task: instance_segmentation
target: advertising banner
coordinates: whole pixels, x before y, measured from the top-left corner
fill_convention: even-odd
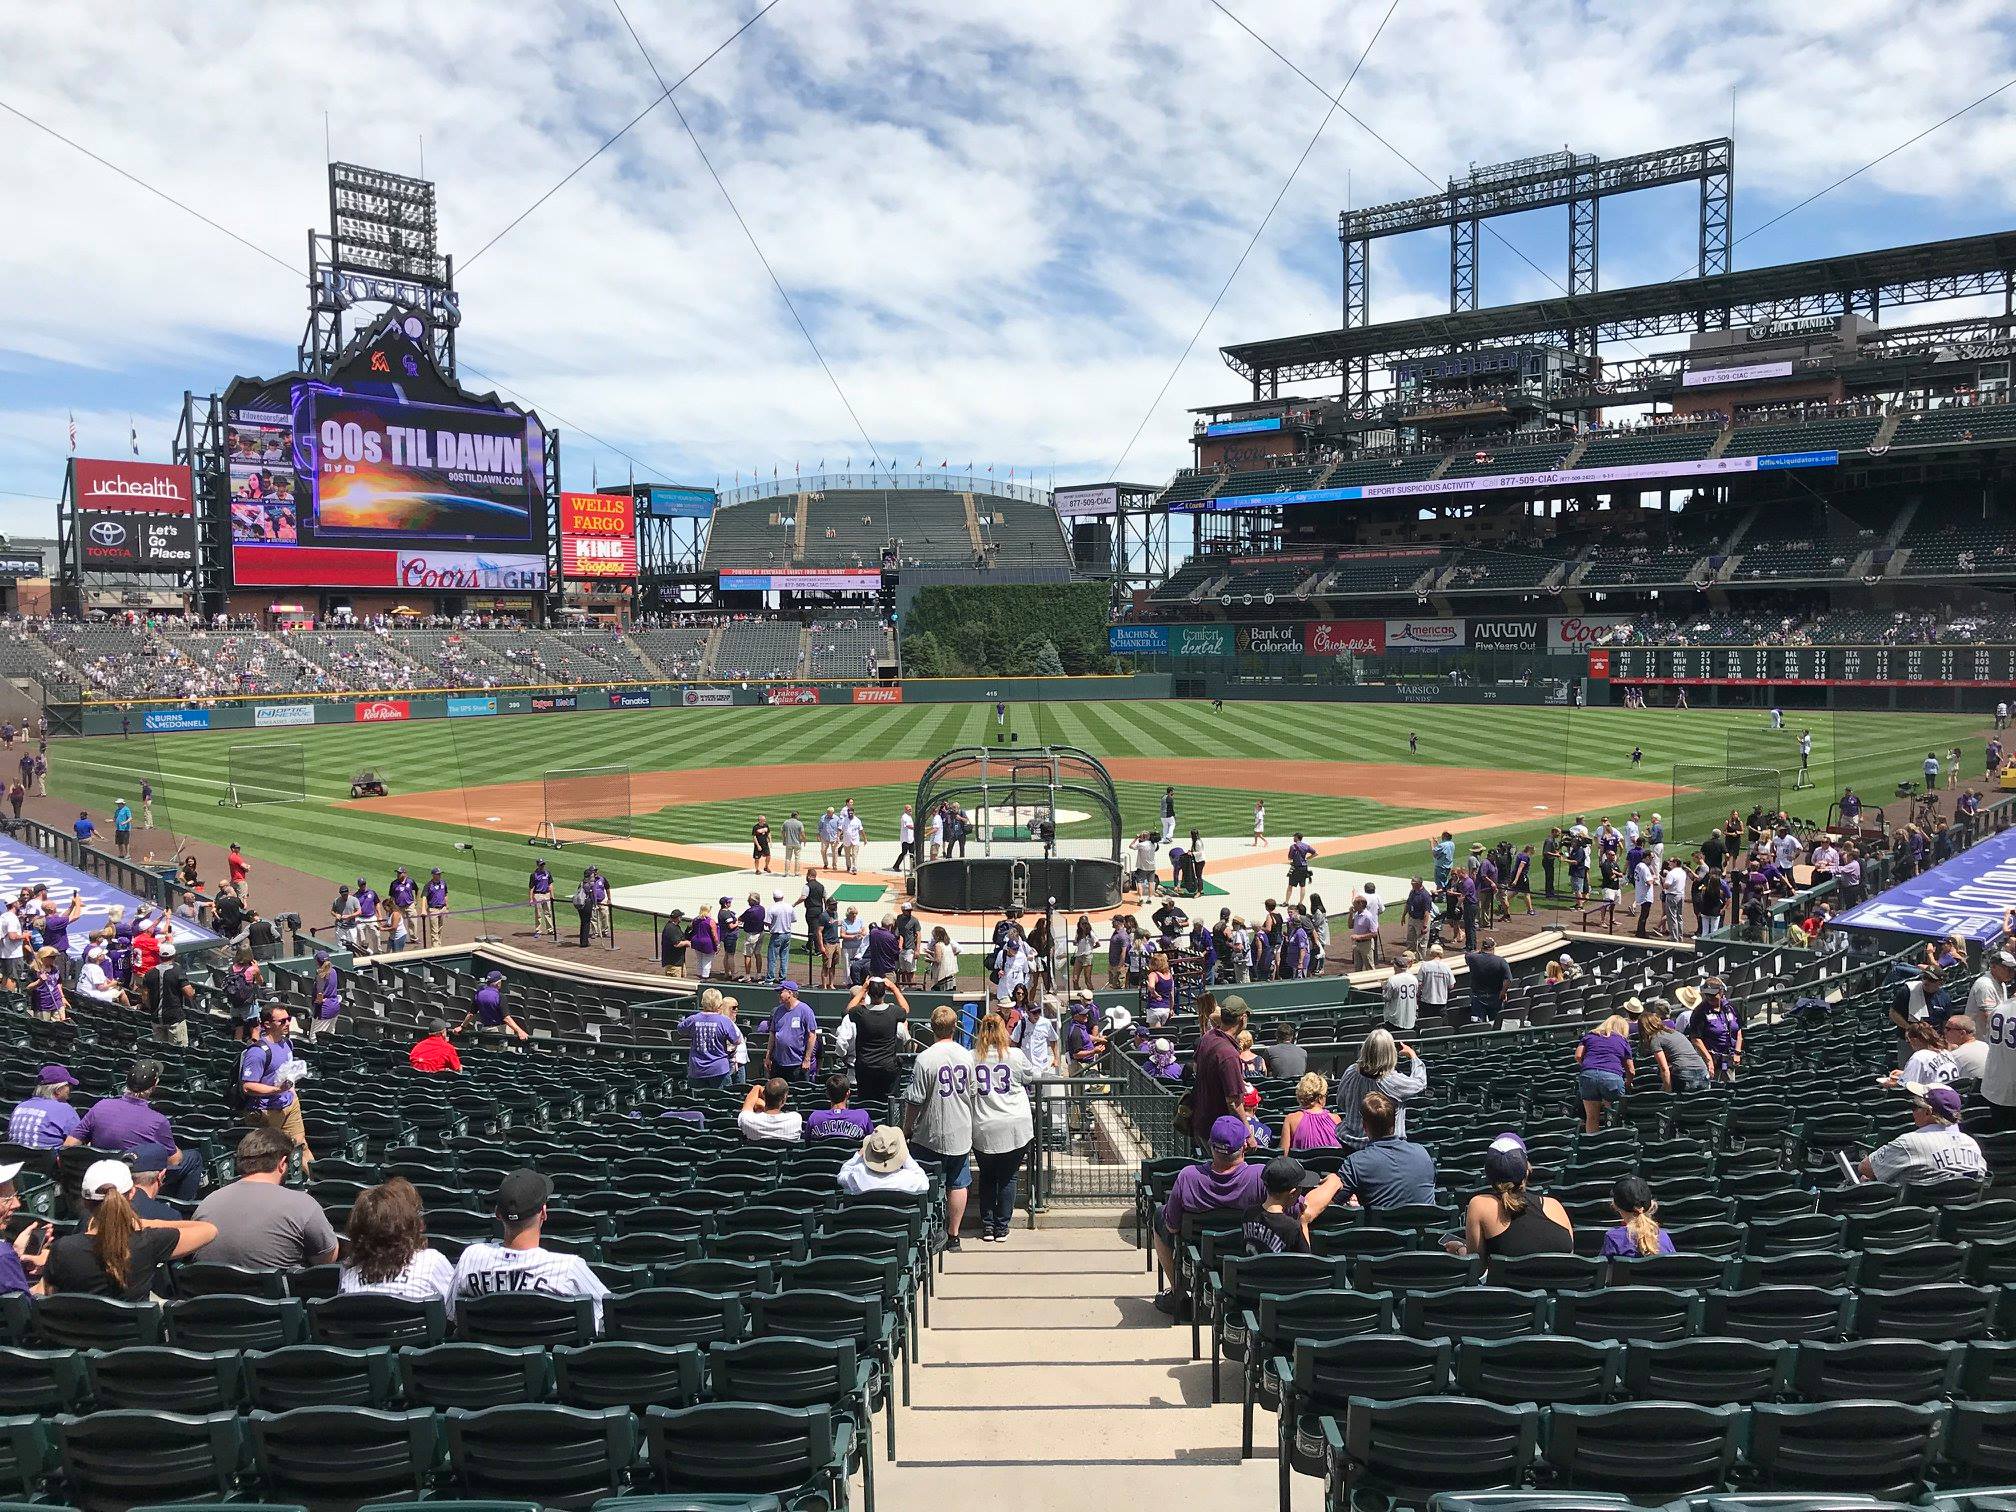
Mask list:
[[[652,516],[660,518],[687,518],[702,519],[711,517],[718,505],[718,496],[714,490],[702,487],[668,486],[651,486],[647,496],[647,509]]]
[[[1385,621],[1386,646],[1388,650],[1463,650],[1466,643],[1467,624],[1463,621],[1406,619]]]
[[[613,709],[651,708],[651,697],[649,691],[612,689],[607,692],[608,706]]]
[[[1211,422],[1206,426],[1205,435],[1210,438],[1280,431],[1283,427],[1282,417],[1274,416],[1243,420]]]
[[[76,516],[80,559],[86,569],[120,569],[179,571],[193,567],[196,555],[195,526],[193,517],[156,513],[79,510]]]
[[[317,541],[360,536],[375,544],[392,535],[443,540],[535,544],[543,538],[544,432],[536,419],[512,412],[423,403],[302,383],[293,390],[294,462],[309,486],[307,505]]]
[[[313,725],[315,721],[314,706],[307,704],[287,704],[283,705],[259,705],[254,708],[254,723],[256,727],[284,727]]]
[[[852,701],[856,704],[898,704],[902,702],[902,688],[898,686],[873,686],[871,687],[855,687],[852,691]]]
[[[772,706],[794,706],[815,705],[819,702],[818,689],[809,687],[776,687],[765,690],[765,703]]]
[[[1177,657],[1194,658],[1217,658],[1230,655],[1232,647],[1232,627],[1224,624],[1209,624],[1170,627],[1170,649]]]
[[[578,708],[578,695],[573,693],[547,695],[533,695],[528,702],[533,712],[556,712],[573,711]]]
[[[1118,487],[1104,486],[1053,489],[1052,501],[1055,512],[1061,516],[1105,516],[1118,514]]]
[[[1839,465],[1837,452],[1818,451],[1757,456],[1741,456],[1564,470],[1553,468],[1514,473],[1248,494],[1173,504],[1172,510],[1202,512],[1301,504],[1421,497],[1500,490],[1548,488],[1572,481],[1579,486],[1662,478],[1731,475],[1771,470]]]
[[[1610,653],[1608,648],[1593,650],[1588,653],[1588,676],[1593,680],[1608,680],[1610,676]]]
[[[481,717],[495,715],[498,711],[496,698],[487,696],[450,696],[445,700],[447,718]]]
[[[163,732],[207,730],[211,727],[211,716],[209,710],[156,710],[144,712],[143,727],[147,732]]]
[[[70,460],[72,505],[80,511],[194,516],[192,468],[182,465],[75,458]]]
[[[1307,628],[1307,647],[1311,655],[1330,656],[1376,654],[1387,649],[1386,622],[1378,620],[1313,621]]]
[[[1846,929],[1860,928],[1922,936],[1947,937],[1957,934],[1984,943],[2000,935],[2007,910],[2016,906],[2016,829],[1990,837],[1953,858],[1835,917],[1831,926]]]
[[[1630,618],[1621,616],[1602,616],[1572,617],[1551,617],[1547,622],[1546,648],[1550,651],[1580,652],[1590,649],[1594,643],[1620,627],[1630,623]]]
[[[880,590],[882,574],[880,568],[863,568],[771,573],[724,569],[719,573],[719,586],[722,591],[875,592]]]
[[[1469,644],[1473,650],[1495,652],[1538,652],[1541,648],[1546,622],[1541,616],[1527,618],[1472,619],[1469,623]]]
[[[1164,625],[1141,626],[1116,625],[1109,627],[1109,654],[1163,654],[1169,651],[1170,628]]]
[[[31,552],[0,552],[0,578],[11,579],[41,577],[47,571],[41,555]]]
[[[1282,656],[1303,654],[1305,647],[1303,623],[1247,625],[1237,627],[1237,646],[1241,653],[1263,656]]]
[[[232,549],[234,582],[241,586],[432,590],[450,592],[477,591],[527,593],[544,591],[549,584],[545,557],[468,551],[318,548],[237,543]]]
[[[83,909],[69,936],[69,953],[81,957],[91,942],[89,935],[111,923],[115,915],[128,921],[151,917],[155,911],[151,901],[116,888],[111,883],[64,864],[22,842],[0,838],[0,883],[9,895],[46,884],[53,899],[67,900],[74,891],[83,901]],[[178,951],[218,943],[221,936],[188,920],[170,916]]]
[[[563,493],[558,501],[562,576],[567,578],[634,579],[638,571],[638,548],[633,501],[629,496],[594,493]]]
[[[401,722],[411,718],[409,701],[402,699],[380,699],[356,702],[353,706],[353,718],[359,723]]]
[[[1738,382],[1748,382],[1789,377],[1793,371],[1793,364],[1790,360],[1687,371],[1682,374],[1682,387],[1695,387]]]
[[[681,703],[688,707],[728,707],[733,705],[732,689],[712,687],[688,687],[681,690]]]

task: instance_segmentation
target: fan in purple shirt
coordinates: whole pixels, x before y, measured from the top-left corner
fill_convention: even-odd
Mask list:
[[[846,1138],[852,1140],[864,1139],[874,1128],[873,1119],[865,1110],[849,1107],[850,1085],[846,1074],[837,1073],[827,1076],[825,1086],[829,1106],[809,1114],[805,1122],[806,1138]]]

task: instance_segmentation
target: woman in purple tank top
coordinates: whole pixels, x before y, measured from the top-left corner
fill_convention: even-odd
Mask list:
[[[1325,1107],[1329,1090],[1327,1078],[1311,1071],[1300,1078],[1295,1088],[1299,1109],[1287,1115],[1283,1122],[1283,1149],[1288,1151],[1341,1147],[1337,1132],[1338,1116]]]
[[[33,976],[28,988],[29,1008],[33,1016],[46,1021],[67,1021],[67,1002],[63,986],[60,957],[54,948],[44,947],[35,954],[32,965]]]

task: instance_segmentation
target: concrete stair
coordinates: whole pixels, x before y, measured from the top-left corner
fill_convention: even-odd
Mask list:
[[[1275,1502],[1274,1418],[1257,1414],[1255,1458],[1240,1461],[1240,1378],[1236,1366],[1222,1368],[1224,1404],[1210,1406],[1210,1360],[1190,1361],[1188,1326],[1174,1326],[1153,1307],[1154,1281],[1116,1215],[1099,1227],[1016,1228],[1006,1245],[986,1245],[970,1235],[939,1278],[931,1328],[922,1335],[911,1408],[899,1410],[897,1463],[877,1466],[877,1512],[943,1512],[976,1496],[975,1470],[1000,1469],[981,1496],[998,1495],[1018,1512],[1118,1512],[1125,1508],[1214,1504],[1272,1508]],[[1315,1512],[1321,1505],[1321,1482],[1299,1475],[1293,1486],[1294,1512]]]

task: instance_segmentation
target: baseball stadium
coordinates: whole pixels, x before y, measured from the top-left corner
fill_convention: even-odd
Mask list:
[[[433,180],[330,158],[299,348],[258,374],[181,353],[172,449],[63,460],[50,541],[0,549],[0,1335],[0,1510],[352,1512],[414,1502],[467,1512],[941,1509],[996,1466],[1038,1510],[1187,1495],[1300,1512],[1995,1511],[2016,1499],[2016,228],[1738,266],[1733,135],[1613,155],[1567,149],[1485,165],[1337,217],[1337,326],[1217,342],[1223,370],[1154,475],[871,455],[718,478],[601,483],[583,429],[476,370]],[[1502,220],[1564,217],[1568,259],[1517,303],[1479,298]],[[1682,231],[1694,265],[1664,282],[1598,280],[1603,202],[1616,241]],[[1447,237],[1448,297],[1374,313],[1374,271]]]

